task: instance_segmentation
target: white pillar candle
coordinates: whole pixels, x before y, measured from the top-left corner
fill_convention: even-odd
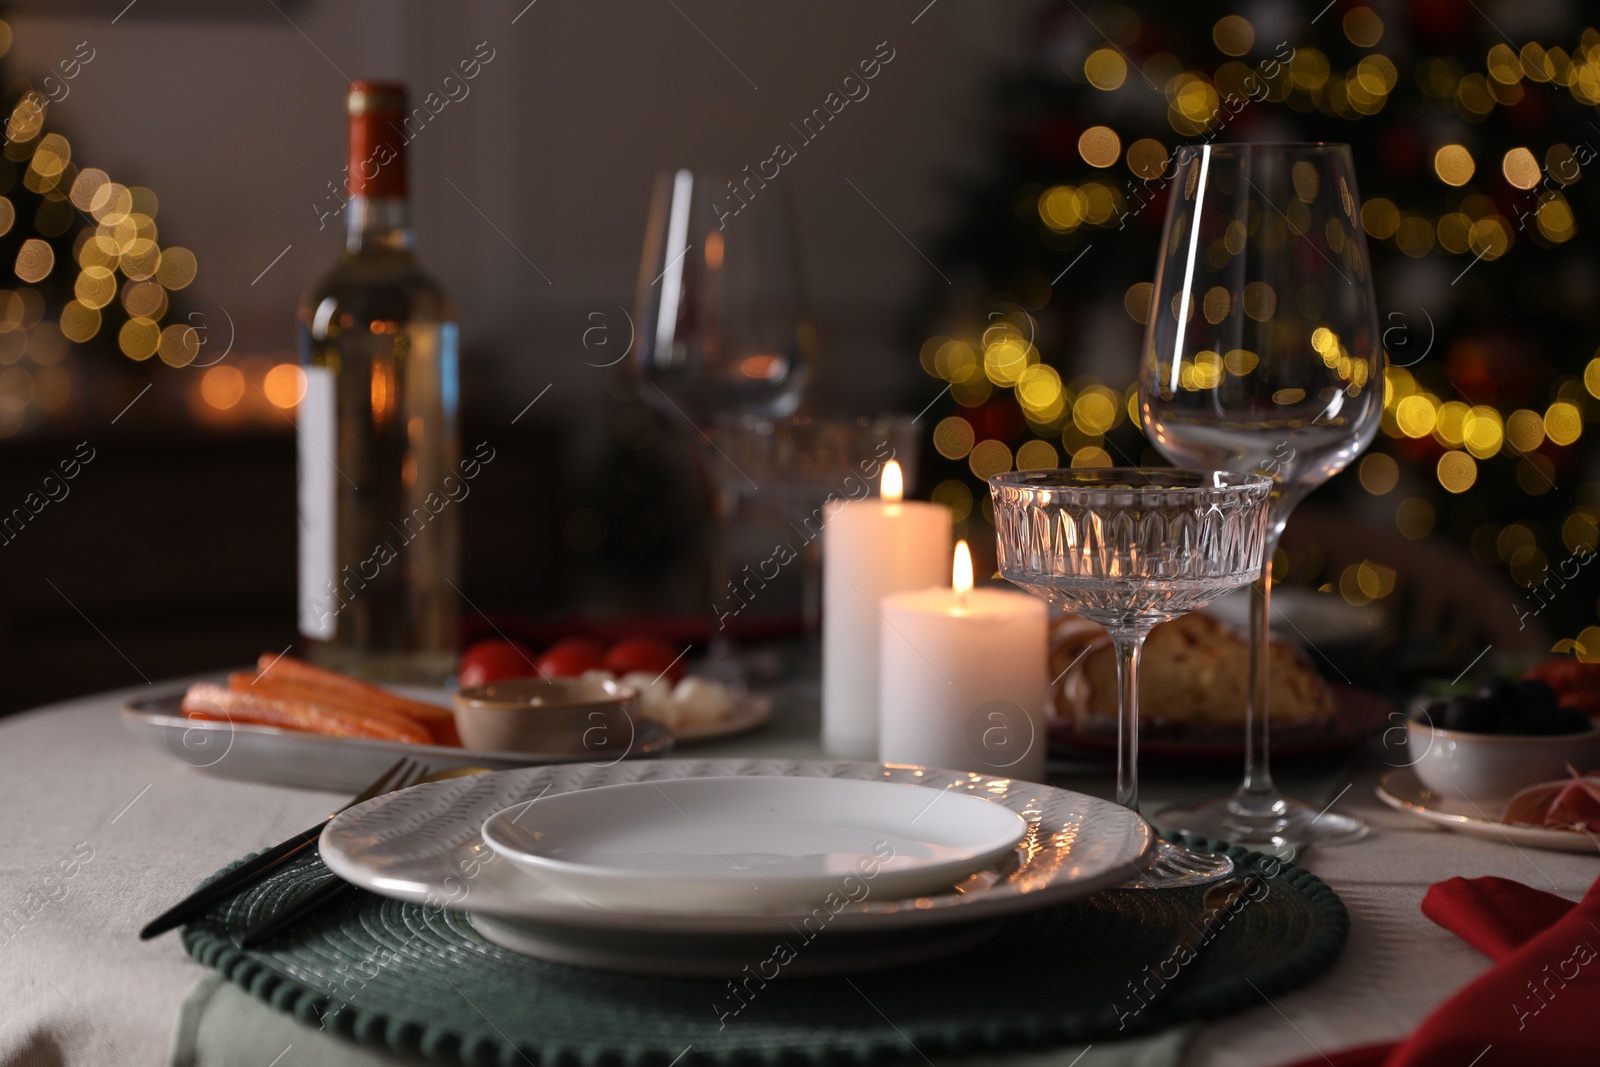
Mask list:
[[[883,470],[880,499],[845,502],[828,517],[823,532],[823,743],[828,753],[845,758],[874,759],[878,758],[880,601],[888,594],[942,583],[950,551],[952,515],[948,507],[904,500],[900,466],[891,459]]]
[[[1047,698],[1047,606],[1043,601],[1019,591],[972,587],[971,564],[965,541],[957,545],[953,587],[893,594],[882,602],[881,729],[880,760],[970,771],[1032,781],[1043,781],[1047,743],[1044,712]]]

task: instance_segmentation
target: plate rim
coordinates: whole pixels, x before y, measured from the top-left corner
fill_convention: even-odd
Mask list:
[[[1147,820],[1113,802],[1041,783],[1024,783],[1060,797],[1119,852],[1123,861],[1091,875],[1050,882],[1030,888],[981,886],[895,901],[862,900],[831,914],[829,928],[864,929],[957,923],[1007,914],[1083,896],[1127,881],[1135,863],[1152,849],[1156,835]],[[594,906],[523,897],[505,903],[494,899],[472,903],[470,889],[455,903],[470,913],[609,931],[631,930],[741,934],[789,931],[795,920],[812,915],[812,910],[796,908],[759,912],[689,912]],[[1016,781],[970,772],[861,761],[770,759],[671,759],[620,763],[606,768],[591,768],[596,774],[669,775],[674,767],[686,766],[696,770],[681,777],[761,774],[752,768],[781,768],[791,774],[826,777],[843,769],[870,770],[873,776],[892,771],[911,771],[923,788],[949,788],[963,779],[970,786]],[[405,901],[440,906],[439,885],[370,870],[342,853],[337,842],[352,824],[396,799],[391,793],[342,812],[325,826],[318,844],[324,863],[341,877],[378,894]],[[488,782],[514,775],[526,776],[532,789],[543,779],[566,773],[582,774],[583,765],[568,764],[495,772],[470,779],[481,789]],[[1134,836],[1137,852],[1123,852],[1111,834],[1095,825],[1089,811],[1118,820]],[[482,837],[480,823],[451,853],[475,845],[494,856]],[[1029,821],[1029,834],[1041,825],[1044,813],[1028,818],[1031,808],[1010,808]],[[404,792],[449,789],[450,782],[420,785]],[[1003,859],[972,878],[994,871],[1012,860]],[[1002,803],[990,793],[981,798]]]
[[[530,807],[541,798],[530,801],[518,801],[488,816],[479,830],[480,836],[497,854],[513,863],[545,869],[564,875],[602,879],[649,877],[653,882],[670,884],[679,889],[708,880],[704,873],[670,871],[648,874],[590,863],[562,860],[527,851],[507,841],[496,842],[490,828],[514,809]],[[913,866],[910,870],[931,876],[930,872],[953,868],[962,870],[961,878],[988,868],[1020,843],[1027,833],[1029,823],[1016,811],[969,794],[957,794],[953,798],[958,804],[971,803],[996,808],[1010,816],[1008,822],[1015,830],[1002,845],[997,839],[977,845],[960,845],[961,857],[935,860]],[[690,781],[740,781],[763,780],[861,784],[871,788],[912,789],[919,788],[908,783],[863,779],[765,774],[671,778],[657,782],[650,781],[618,782],[569,791],[557,796],[573,796],[618,790],[638,791],[647,785],[662,787]],[[809,883],[823,876],[816,875],[801,879],[782,879]],[[844,876],[828,875],[829,884]],[[931,801],[924,810],[933,806]]]

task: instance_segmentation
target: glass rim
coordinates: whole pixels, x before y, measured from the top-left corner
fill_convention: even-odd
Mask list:
[[[1186,143],[1175,146],[1174,153],[1186,149],[1198,154],[1200,150],[1209,148],[1214,151],[1239,152],[1257,149],[1270,150],[1291,150],[1345,152],[1351,151],[1351,144],[1347,142],[1325,141],[1247,141],[1243,142]]]
[[[1274,479],[1258,473],[1171,467],[1106,467],[1102,468],[1052,468],[1012,471],[991,476],[989,482],[992,489],[1043,490],[1083,490],[1145,492],[1204,492],[1270,489]]]

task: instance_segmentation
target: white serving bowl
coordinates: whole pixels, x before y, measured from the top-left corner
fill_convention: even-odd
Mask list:
[[[1569,777],[1568,766],[1582,772],[1600,768],[1600,728],[1564,735],[1522,736],[1475,733],[1442,729],[1414,716],[1407,720],[1407,741],[1413,770],[1424,786],[1440,796],[1501,805],[1519,790],[1534,784]],[[1485,809],[1489,817],[1498,817],[1499,811]]]

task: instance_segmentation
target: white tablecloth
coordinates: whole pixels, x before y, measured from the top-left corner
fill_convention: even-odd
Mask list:
[[[116,718],[123,697],[152,690],[141,687],[51,706],[0,723],[0,1065],[142,1065],[165,1063],[179,1005],[204,970],[187,956],[173,934],[148,943],[137,940],[136,929],[223,864],[313,824],[345,798],[204,776],[124,732]],[[1312,986],[1198,1032],[1183,1062],[1195,1065],[1267,1065],[1403,1035],[1444,998],[1487,968],[1487,959],[1420,916],[1419,904],[1428,885],[1452,876],[1499,875],[1577,899],[1600,874],[1598,857],[1535,851],[1449,834],[1388,810],[1371,798],[1377,767],[1367,766],[1355,776],[1327,779],[1327,801],[1349,784],[1339,807],[1367,818],[1376,832],[1355,845],[1308,853],[1298,860],[1333,886],[1351,911],[1352,931],[1346,952],[1333,971]],[[796,756],[798,743],[779,735],[770,742],[775,753]],[[1109,781],[1074,778],[1063,784],[1105,792]],[[1160,795],[1160,783],[1150,774],[1147,791]]]

